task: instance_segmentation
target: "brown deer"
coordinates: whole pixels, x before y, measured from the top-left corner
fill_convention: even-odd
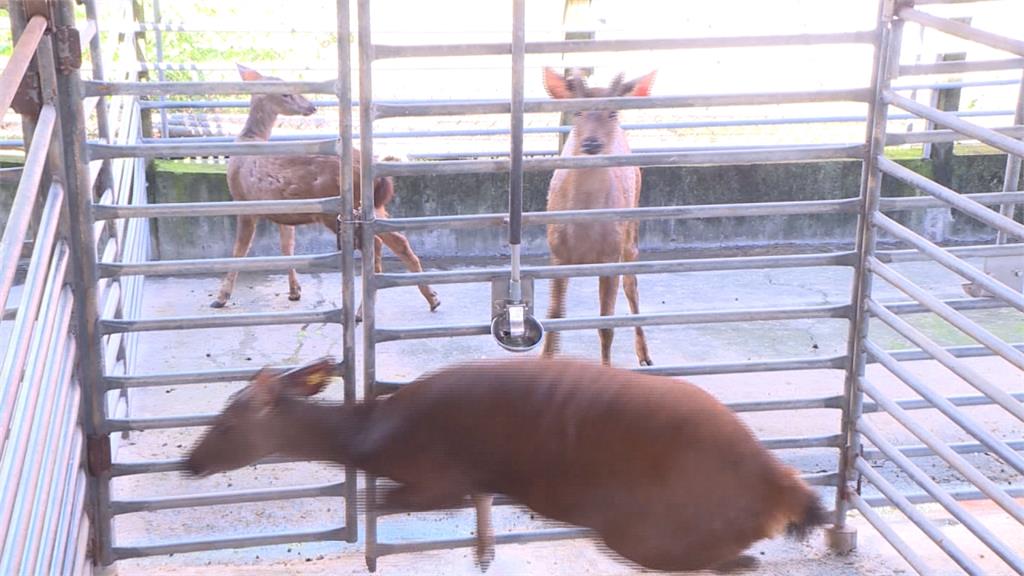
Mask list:
[[[201,475],[238,468],[274,454],[303,459],[333,461],[397,481],[400,485],[385,494],[385,505],[424,510],[456,506],[474,495],[478,512],[478,558],[485,567],[494,538],[489,526],[490,494],[502,494],[551,519],[591,528],[609,549],[644,567],[662,570],[735,569],[755,562],[741,553],[753,542],[785,531],[800,538],[826,518],[817,496],[795,472],[768,453],[736,415],[705,391],[684,381],[632,372],[577,360],[533,358],[457,365],[423,376],[392,395],[366,403],[330,404],[309,400],[325,385],[326,378],[309,376],[330,371],[326,361],[283,375],[267,368],[236,396],[189,455],[187,469]]]
[[[338,196],[340,189],[340,158],[334,155],[296,155],[292,156],[233,156],[228,160],[227,177],[230,194],[235,201],[258,200],[308,199]],[[253,94],[248,119],[236,142],[268,141],[278,115],[297,115],[308,116],[316,112],[316,107],[300,94]],[[282,255],[290,256],[294,253],[296,225],[320,222],[332,232],[338,232],[339,222],[333,214],[281,214],[266,217],[279,226]],[[375,270],[379,273],[382,269],[382,244],[387,245],[405,264],[410,271],[422,272],[421,264],[404,234],[391,231],[376,234],[374,248]],[[238,215],[233,257],[244,257],[251,247],[259,216]],[[386,207],[395,194],[392,178],[376,178],[373,185],[375,218],[388,218]],[[225,275],[218,296],[210,305],[215,308],[222,308],[231,296],[238,272],[233,270]],[[362,196],[359,177],[360,167],[358,151],[354,149],[353,166],[353,201],[356,212],[360,209]],[[265,76],[252,69],[237,65],[241,76],[244,81],[277,80],[281,78]],[[289,270],[289,300],[296,301],[301,298],[301,289],[296,271]],[[418,287],[433,312],[441,304],[433,288],[424,284]]]
[[[564,169],[555,170],[549,185],[547,211],[594,209],[621,209],[638,207],[641,187],[641,170],[636,167],[608,167],[604,168]],[[638,222],[601,221],[549,224],[547,234],[552,263],[558,265],[628,262],[635,261],[638,255]],[[575,112],[572,129],[562,149],[561,156],[570,156],[631,153],[625,134],[613,109]],[[544,68],[544,84],[549,96],[558,99],[649,95],[655,71],[626,83],[620,73],[607,88],[588,88],[582,76],[576,72],[563,76],[549,68]],[[619,283],[619,275],[599,277],[600,315],[614,315]],[[562,318],[565,314],[565,298],[569,278],[555,278],[552,283],[549,318]],[[639,300],[636,275],[623,275],[623,287],[632,314],[639,314]],[[640,366],[653,366],[642,327],[636,326],[635,331],[635,349]],[[599,332],[602,362],[608,366],[611,361],[611,348],[614,332],[612,328],[601,328]],[[559,349],[559,332],[550,331],[546,335],[542,355],[551,358]]]

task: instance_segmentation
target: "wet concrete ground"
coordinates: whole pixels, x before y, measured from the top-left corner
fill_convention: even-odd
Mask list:
[[[649,275],[639,278],[642,312],[718,310],[842,304],[848,302],[852,272],[845,267]],[[147,333],[140,339],[140,373],[167,372],[301,362],[328,353],[340,354],[340,326],[310,325]],[[695,364],[794,357],[828,357],[845,353],[848,323],[840,318],[790,321],[654,327],[646,329],[651,355],[656,365]],[[130,514],[116,517],[117,546],[197,538],[324,528],[343,522],[343,500],[322,498]],[[241,275],[230,307],[218,311],[207,307],[219,284],[217,277],[147,279],[144,317],[157,317],[314,309],[341,306],[338,274],[302,274],[303,301],[288,302],[285,276]],[[118,562],[118,574],[365,574],[361,542],[288,545],[176,555]],[[859,549],[846,557],[830,553],[819,533],[803,544],[782,540],[760,543],[752,549],[762,562],[759,574],[901,574],[913,571],[856,513],[850,519],[859,531]],[[338,480],[339,468],[313,462],[253,467],[197,480],[174,472],[116,479],[115,498],[136,498],[273,486],[305,485]],[[433,314],[414,287],[380,292],[377,313],[378,327],[476,323],[489,320],[489,285],[436,285],[443,306]],[[500,546],[489,574],[632,574],[635,570],[605,555],[589,541]],[[690,379],[725,401],[811,397],[842,393],[843,373],[834,370],[694,377]],[[377,375],[382,380],[408,380],[424,371],[462,360],[506,356],[489,336],[387,343],[378,346]],[[133,395],[134,418],[218,412],[238,383],[139,389]],[[742,416],[762,439],[833,434],[839,431],[839,412],[832,409],[781,413],[747,413]],[[472,513],[464,510],[399,516],[381,522],[381,540],[469,536],[473,529]],[[470,549],[389,556],[379,560],[379,574],[477,574]],[[194,428],[137,432],[121,445],[118,461],[154,460],[181,457],[202,430]],[[936,505],[922,507],[943,532],[958,542],[991,574],[1013,573]],[[896,264],[897,269],[942,298],[962,298],[960,278],[930,263]],[[965,313],[1006,341],[1024,341],[1024,314],[1002,309]],[[892,510],[881,512],[933,564],[937,574],[960,573],[921,532]],[[971,366],[998,385],[1014,392],[1024,392],[1024,374],[999,358],[968,359]],[[1024,554],[1021,525],[989,504],[966,504],[996,533]],[[807,473],[830,472],[837,466],[835,448],[780,451],[779,456]],[[929,384],[949,395],[974,393],[971,388],[934,362],[913,362],[906,365]],[[975,407],[968,412],[1000,438],[1022,438],[1021,424],[999,408]],[[569,316],[597,315],[597,280],[577,279],[570,283]],[[906,318],[944,344],[974,344],[968,338],[930,315],[913,315]],[[501,508],[494,515],[498,533],[547,525],[520,508]],[[564,353],[597,359],[597,331],[589,330],[563,334]],[[980,453],[966,457],[1002,485],[1022,485],[1022,477],[995,459]],[[967,435],[933,410],[913,414],[932,431],[948,442],[967,441]],[[962,478],[933,457],[914,460],[947,489],[967,487]],[[622,367],[635,366],[631,330],[619,329],[613,349],[613,363]],[[872,366],[868,376],[895,399],[914,395],[881,367]],[[920,444],[886,415],[868,416],[892,442]],[[874,339],[890,350],[911,347],[890,331],[875,329]],[[905,475],[888,464],[878,469],[901,488],[914,490]],[[875,297],[884,302],[909,300],[879,280]],[[537,282],[537,299],[542,316],[549,296],[547,282]],[[823,499],[831,508],[833,494],[823,489]],[[340,397],[340,386],[333,386],[327,396]],[[620,295],[619,314],[629,311]]]

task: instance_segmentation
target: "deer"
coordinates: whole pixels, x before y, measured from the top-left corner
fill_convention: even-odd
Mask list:
[[[334,155],[247,156],[234,155],[228,159],[227,178],[229,191],[233,201],[303,199],[325,198],[339,195],[341,167],[340,158]],[[236,142],[268,141],[278,116],[311,116],[317,108],[303,96],[296,94],[252,94],[248,118]],[[278,214],[265,216],[278,225],[282,255],[294,255],[295,226],[319,222],[336,234],[341,223],[334,214]],[[382,272],[382,245],[386,245],[413,272],[422,272],[421,263],[404,234],[386,230],[375,235],[374,266],[377,273]],[[235,241],[232,253],[237,259],[247,255],[253,240],[259,215],[238,215]],[[387,206],[394,196],[394,183],[390,176],[373,180],[374,215],[379,219],[388,218]],[[231,271],[224,276],[219,292],[211,307],[223,308],[231,296],[239,272]],[[362,202],[359,151],[353,150],[353,209],[358,215]],[[253,69],[237,64],[241,78],[245,81],[282,81],[276,77],[264,75]],[[301,288],[296,271],[292,269],[288,271],[289,301],[301,300]],[[429,285],[421,284],[419,290],[433,313],[442,303],[436,293]],[[357,233],[357,249],[362,250]]]
[[[639,207],[641,172],[639,168],[626,166],[555,170],[550,181],[547,198],[547,211],[595,209],[622,209]],[[547,235],[552,265],[562,265],[631,262],[638,258],[638,222],[598,221],[548,224]],[[630,153],[630,147],[615,110],[588,110],[575,112],[572,127],[560,153],[563,157]],[[607,88],[590,88],[577,70],[563,75],[545,67],[543,80],[546,91],[554,99],[648,96],[657,71],[627,82],[620,73]],[[614,315],[620,278],[618,274],[599,277],[600,315]],[[552,284],[548,318],[562,318],[565,314],[565,300],[569,278],[554,278]],[[636,275],[626,274],[622,276],[622,285],[632,314],[639,314],[639,299]],[[635,350],[640,366],[652,366],[643,327],[635,326]],[[610,366],[614,328],[600,328],[601,362]],[[541,355],[549,358],[559,351],[559,332],[547,331]]]
[[[201,476],[242,467],[273,455],[343,464],[398,483],[382,496],[384,506],[423,511],[461,506],[471,496],[477,511],[476,561],[484,570],[493,556],[494,538],[490,523],[491,498],[498,493],[552,520],[584,527],[619,559],[653,570],[733,570],[750,567],[758,561],[742,553],[751,543],[783,533],[801,539],[828,517],[817,496],[793,469],[776,459],[733,412],[700,387],[682,380],[625,370],[577,359],[537,357],[461,363],[427,373],[388,396],[343,404],[315,401],[333,366],[330,358],[285,372],[267,367],[236,394],[187,456],[186,470]]]

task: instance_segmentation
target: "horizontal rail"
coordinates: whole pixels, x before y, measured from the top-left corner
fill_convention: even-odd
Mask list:
[[[294,543],[325,541],[347,541],[350,528],[337,527],[322,530],[287,532],[286,533],[217,538],[158,544],[147,544],[131,546],[113,546],[112,553],[114,559],[119,560],[149,556],[164,555],[230,548],[242,548]]]
[[[995,355],[988,347],[977,345],[969,345],[967,346],[958,346],[945,348],[946,352],[957,358],[967,358],[988,357]],[[895,359],[902,362],[907,361],[930,360],[935,357],[924,350],[902,350],[900,351],[892,351],[891,354]],[[1018,350],[1024,352],[1024,343],[1010,344]]]
[[[183,157],[230,155],[245,156],[261,156],[274,155],[278,156],[299,155],[336,155],[336,139],[322,140],[293,141],[283,142],[240,142],[203,144],[199,143],[125,144],[113,144],[91,143],[87,145],[90,160],[121,158]]]
[[[958,501],[985,500],[989,498],[978,490],[970,489],[955,489],[946,491],[946,493]],[[927,493],[917,492],[906,493],[905,491],[904,495],[912,504],[922,504],[933,503],[934,499],[930,497]],[[883,496],[870,496],[863,499],[874,506],[884,507],[889,505],[889,501]],[[1006,486],[1005,491],[1014,498],[1020,498],[1024,497],[1024,486]],[[865,459],[870,459],[877,456],[867,456],[868,453],[881,454],[877,449],[865,450]],[[900,449],[902,453],[907,454],[906,449]]]
[[[336,482],[327,484],[293,487],[228,491],[196,495],[176,496],[131,500],[112,500],[110,503],[111,515],[118,515],[139,512],[149,512],[172,509],[194,507],[261,502],[269,500],[278,500],[325,497],[343,497],[345,492],[345,482]]]
[[[1001,257],[1013,257],[1020,254],[1020,244],[1004,244],[1002,245],[981,245],[944,248],[947,252],[960,258]],[[907,250],[880,250],[876,252],[876,256],[879,261],[886,263],[893,263],[923,261],[929,260],[928,256],[915,249]]]
[[[199,329],[297,324],[338,323],[342,322],[342,311],[339,307],[334,309],[291,312],[254,313],[192,316],[146,319],[100,319],[100,330],[105,334],[174,330]]]
[[[887,520],[883,519],[859,494],[851,491],[847,496],[854,508],[860,512],[864,517],[883,537],[912,568],[922,575],[935,573],[933,569],[920,558],[911,546],[906,543],[892,527]]]
[[[904,20],[917,23],[923,26],[932,28],[957,37],[1021,56],[1024,56],[1024,41],[1006,37],[973,27],[967,24],[949,19],[940,17],[908,7],[904,7],[898,10],[898,17]]]
[[[326,81],[243,81],[221,82],[119,82],[95,80],[82,80],[83,97],[124,95],[139,96],[221,95],[258,94],[288,94],[295,93],[336,94],[336,80]]]
[[[601,328],[619,328],[626,327],[743,322],[828,318],[838,318],[849,319],[851,312],[850,305],[790,308],[725,310],[602,316],[572,318],[546,319],[542,321],[545,331],[555,332]],[[378,342],[464,336],[486,335],[490,333],[490,323],[420,327],[410,326],[392,328],[376,329],[374,338]]]
[[[622,52],[629,51],[761,47],[834,44],[871,43],[874,39],[874,31],[832,33],[722,37],[596,40],[578,40],[526,42],[525,53],[530,54],[602,52]],[[378,59],[461,56],[512,55],[512,43],[477,43],[479,44],[402,45],[374,44],[373,57]]]
[[[709,271],[838,266],[852,266],[855,252],[840,252],[829,254],[806,254],[775,256],[665,260],[605,264],[531,266],[522,268],[522,276],[538,279],[631,274],[646,274]],[[425,284],[439,284],[487,282],[510,275],[508,268],[488,268],[476,270],[439,271],[416,273],[385,273],[375,275],[377,288],[384,288]]]
[[[943,266],[980,286],[1012,307],[1024,313],[1024,296],[1003,283],[994,279],[983,272],[952,255],[938,246],[886,216],[876,212],[872,218],[872,223],[877,227],[906,243],[911,245]],[[1021,256],[1024,257],[1024,245],[1017,245]]]
[[[27,70],[42,37],[48,25],[47,19],[37,14],[28,21],[10,55],[0,76],[0,120],[4,117]]]
[[[130,431],[140,431],[209,426],[215,422],[219,413],[212,413],[208,414],[191,414],[184,416],[172,416],[148,418],[108,418],[103,427],[104,433],[110,433]]]
[[[1019,223],[961,195],[957,192],[888,159],[880,156],[877,160],[878,167],[881,171],[902,181],[945,202],[954,208],[982,222],[1017,238],[1024,239],[1024,225]]]
[[[915,114],[936,124],[962,133],[1010,154],[1024,157],[1024,143],[990,129],[976,125],[961,119],[953,114],[935,109],[890,91],[883,92],[885,102]]]
[[[921,132],[893,133],[886,133],[886,146],[898,146],[907,144],[953,142],[972,139],[971,137],[952,130],[930,130]],[[995,132],[1008,137],[1017,138],[1024,137],[1024,126],[1012,126],[991,128]]]
[[[838,144],[802,147],[778,146],[764,148],[719,150],[684,151],[611,155],[565,156],[523,159],[524,171],[546,171],[564,168],[629,167],[753,164],[837,160],[863,160],[865,149],[863,144]],[[380,162],[375,164],[377,176],[402,176],[489,173],[502,173],[510,171],[510,158],[486,160],[452,160],[432,162]]]
[[[134,263],[122,262],[105,262],[99,264],[100,275],[104,278],[118,278],[135,275],[156,276],[173,276],[199,274],[217,274],[229,271],[254,272],[285,272],[292,269],[299,271],[337,271],[341,253],[327,253],[314,255],[225,258],[150,261]]]
[[[248,381],[258,373],[261,368],[233,368],[216,370],[185,372],[125,375],[109,375],[104,378],[107,390],[115,390],[135,388],[173,386],[206,383],[218,383],[242,381]],[[297,367],[297,365],[282,365],[276,367],[282,370],[287,370]]]
[[[331,197],[318,199],[251,201],[191,202],[148,204],[97,204],[93,206],[94,219],[99,220],[108,220],[122,218],[189,217],[247,215],[312,214],[338,214],[340,207],[340,198]]]
[[[940,74],[955,74],[1019,69],[1024,67],[1024,58],[1012,58],[1010,59],[979,61],[958,61],[927,64],[899,65],[898,70],[898,76],[906,76]]]
[[[916,197],[889,197],[880,199],[880,210],[885,211],[911,210],[948,207],[949,204],[938,198],[927,196],[918,196]],[[1000,192],[965,194],[958,194],[962,197],[983,205],[1012,204],[1024,204],[1024,191],[1009,191],[1007,192]]]
[[[516,533],[495,534],[495,544],[499,545],[512,544],[521,544],[583,538],[594,536],[593,531],[583,528],[552,528]],[[426,541],[402,542],[378,542],[375,547],[376,557],[395,554],[471,547],[476,545],[477,540],[474,536],[469,538],[445,539]]]

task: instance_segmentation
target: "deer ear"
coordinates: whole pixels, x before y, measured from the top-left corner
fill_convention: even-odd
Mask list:
[[[276,404],[281,392],[280,380],[281,372],[268,366],[263,368],[253,377],[248,388],[249,392],[257,405],[258,409],[262,412],[271,409]]]
[[[301,396],[313,396],[321,392],[337,374],[338,365],[331,356],[327,356],[284,373],[277,379],[280,383],[281,392]]]
[[[623,96],[630,96],[645,97],[650,95],[650,90],[657,73],[657,71],[652,71],[646,75],[632,80],[622,85],[621,91]]]
[[[263,79],[263,75],[257,71],[253,69],[247,67],[240,64],[236,64],[238,70],[241,77],[245,81],[257,81]]]
[[[572,98],[573,94],[569,82],[563,75],[558,73],[549,67],[545,67],[543,71],[544,77],[544,85],[547,92],[551,97],[557,99]]]

